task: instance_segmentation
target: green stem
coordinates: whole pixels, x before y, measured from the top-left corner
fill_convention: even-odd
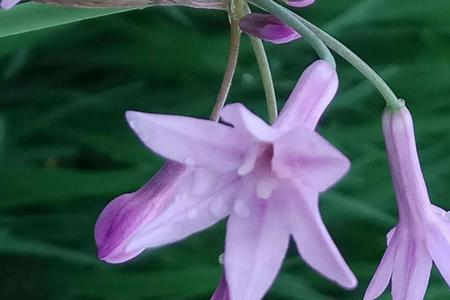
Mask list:
[[[316,36],[311,29],[298,19],[291,11],[271,0],[250,0],[250,2],[275,16],[281,20],[286,24],[294,29],[300,33],[305,41],[311,45],[318,55],[321,58],[328,61],[334,68],[336,65],[333,55],[321,39]]]
[[[215,105],[211,114],[210,119],[217,122],[220,117],[220,113],[225,103],[231,88],[232,82],[236,68],[238,59],[240,45],[240,41],[241,31],[237,20],[231,20],[230,25],[230,42],[228,60],[227,66],[224,75],[221,87],[217,96]]]
[[[267,108],[268,112],[269,122],[272,123],[277,119],[278,115],[278,111],[275,91],[274,88],[273,81],[268,60],[262,41],[256,38],[250,37],[251,42],[259,68],[263,86],[265,94]]]
[[[382,95],[388,106],[392,110],[397,110],[404,106],[404,101],[398,98],[386,82],[364,61],[352,51],[332,36],[319,28],[305,19],[291,12],[292,16],[294,16],[302,23],[306,26],[319,38],[331,49],[353,66],[369,80],[380,93]]]

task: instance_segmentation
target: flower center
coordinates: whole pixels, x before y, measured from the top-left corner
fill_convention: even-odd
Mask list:
[[[247,154],[242,165],[237,172],[240,177],[248,177],[252,184],[255,184],[256,194],[258,198],[265,199],[269,199],[273,191],[278,187],[279,183],[277,176],[272,172],[273,144],[264,144],[258,143],[253,146]]]

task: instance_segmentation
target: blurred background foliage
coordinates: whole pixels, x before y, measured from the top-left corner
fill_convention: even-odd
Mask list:
[[[221,275],[218,259],[223,250],[224,223],[175,245],[147,252],[131,262],[121,265],[110,265],[97,261],[92,233],[96,217],[109,200],[117,195],[138,188],[161,166],[162,161],[143,147],[124,122],[124,112],[129,109],[196,116],[206,118],[212,108],[226,62],[228,36],[227,17],[223,12],[171,7],[137,10],[2,38],[0,42],[0,299],[132,300],[147,299],[208,299]],[[398,94],[405,98],[415,118],[418,144],[424,171],[433,201],[449,210],[450,148],[450,2],[439,0],[340,0],[318,0],[316,5],[298,12],[337,37],[357,52],[387,79]],[[339,94],[324,117],[319,130],[353,160],[352,170],[342,183],[322,196],[322,215],[336,242],[361,282],[355,291],[344,291],[311,271],[297,256],[292,246],[281,273],[266,299],[360,299],[385,249],[385,234],[396,222],[396,210],[380,127],[382,100],[369,83],[343,61],[338,60],[341,85]],[[280,104],[284,101],[304,68],[316,58],[310,47],[301,41],[281,46],[267,45]],[[245,103],[261,116],[266,116],[260,78],[247,36],[243,36],[239,67],[229,99]],[[44,4],[25,4],[18,7],[31,12],[11,21],[14,11],[0,12],[0,35],[15,26],[46,20]],[[426,299],[449,299],[449,289],[434,269]],[[67,9],[51,8],[63,16]],[[383,299],[391,299],[387,292]]]

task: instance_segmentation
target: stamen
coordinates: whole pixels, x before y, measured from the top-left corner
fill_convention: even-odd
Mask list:
[[[242,200],[238,199],[235,203],[233,209],[235,214],[240,217],[245,218],[249,216],[250,214],[250,208],[246,202]]]
[[[239,176],[243,176],[248,174],[254,169],[256,162],[258,156],[260,151],[260,147],[253,147],[248,153],[244,161],[244,162],[238,170],[238,174]]]
[[[278,181],[275,179],[271,177],[264,177],[260,179],[259,179],[256,184],[256,193],[259,198],[266,199],[270,198],[271,195],[273,191],[278,185]]]

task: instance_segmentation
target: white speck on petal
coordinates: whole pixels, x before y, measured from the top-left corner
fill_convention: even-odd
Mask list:
[[[198,211],[194,209],[190,210],[188,213],[188,217],[189,219],[193,219],[197,217],[198,215]]]
[[[134,130],[136,130],[136,122],[132,120],[130,121],[129,122],[129,126]]]
[[[244,161],[244,162],[238,170],[237,172],[239,176],[243,176],[248,174],[254,169],[257,158],[260,150],[259,147],[253,147],[248,153]]]
[[[254,166],[254,161],[246,160],[242,166],[238,169],[238,174],[239,176],[243,176],[248,174],[253,170]]]
[[[233,208],[235,214],[240,217],[245,218],[249,216],[250,214],[250,209],[248,205],[245,201],[241,200],[236,200],[236,201]]]
[[[218,258],[219,264],[224,265],[224,253],[220,254]]]
[[[256,184],[256,192],[258,197],[264,199],[268,199],[271,195],[274,189],[278,186],[278,181],[271,177],[265,177],[260,179],[259,179]]]
[[[194,166],[195,164],[196,163],[194,158],[192,157],[187,157],[184,162],[186,162],[184,163],[188,166]]]
[[[443,212],[442,215],[442,217],[446,218],[444,219],[450,220],[450,212]]]
[[[212,201],[210,205],[210,210],[213,215],[217,217],[219,217],[225,213],[226,209],[223,197],[218,197],[217,199]]]

